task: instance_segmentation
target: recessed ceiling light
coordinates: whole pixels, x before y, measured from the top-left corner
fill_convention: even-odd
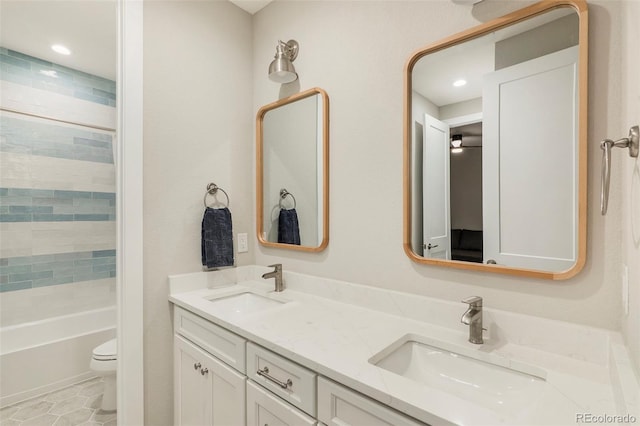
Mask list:
[[[71,54],[71,50],[65,46],[64,45],[56,44],[51,46],[51,49],[56,52],[63,55],[69,55]]]
[[[453,86],[458,87],[459,87],[463,86],[467,84],[467,81],[463,79],[458,79],[460,80],[456,80],[453,84]]]

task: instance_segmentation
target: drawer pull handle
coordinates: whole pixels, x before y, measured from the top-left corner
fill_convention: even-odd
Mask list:
[[[208,373],[209,369],[208,371],[208,368],[203,368],[201,371],[201,375],[203,376]]]
[[[201,365],[201,363],[197,362],[199,363],[194,363],[194,369],[196,370],[200,369]]]
[[[269,374],[269,370],[267,366],[265,366],[262,370],[258,369],[257,374],[264,377],[280,386],[281,388],[286,389],[292,386],[293,384],[292,380],[287,378],[287,382],[283,382],[277,379],[270,375]]]

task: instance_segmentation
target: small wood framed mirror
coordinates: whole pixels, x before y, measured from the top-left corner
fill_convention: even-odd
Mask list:
[[[259,242],[264,246],[318,253],[328,246],[329,232],[329,97],[323,89],[314,88],[262,107],[257,114],[257,156],[256,160],[257,198],[257,233]]]

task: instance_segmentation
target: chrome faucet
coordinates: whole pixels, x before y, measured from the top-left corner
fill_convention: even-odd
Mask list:
[[[483,344],[483,336],[482,331],[487,329],[483,329],[483,318],[482,305],[483,301],[481,297],[473,296],[462,300],[462,303],[469,304],[469,308],[460,319],[463,324],[469,325],[469,342],[476,344]]]
[[[284,290],[282,275],[282,264],[276,264],[272,265],[269,265],[269,267],[275,267],[274,271],[263,274],[262,277],[264,279],[275,278],[275,291],[280,292]]]

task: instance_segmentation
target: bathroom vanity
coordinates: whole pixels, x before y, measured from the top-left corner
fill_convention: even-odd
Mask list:
[[[620,379],[631,373],[630,364],[618,333],[494,310],[485,302],[485,343],[479,346],[468,342],[468,328],[459,322],[465,305],[298,274],[284,271],[285,291],[273,292],[273,282],[260,279],[267,267],[247,266],[221,271],[170,276],[170,300],[174,306],[174,378],[175,424],[324,424],[329,425],[510,424],[572,424],[579,413],[637,416],[637,390]]]

